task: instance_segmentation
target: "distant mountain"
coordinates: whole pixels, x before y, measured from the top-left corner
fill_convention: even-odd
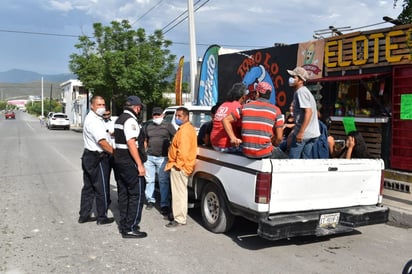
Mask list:
[[[24,83],[41,81],[42,76],[44,81],[51,82],[60,83],[64,82],[70,79],[77,79],[77,76],[73,74],[67,73],[47,75],[43,75],[36,72],[29,71],[16,69],[14,69],[4,72],[0,72],[0,82],[5,83]]]
[[[48,75],[43,75],[36,72],[17,69],[13,69],[5,72],[0,72],[0,83],[25,83],[36,82],[41,81],[41,77],[43,77],[43,81],[58,83],[64,82],[70,79],[77,79],[77,76],[75,74],[67,73]],[[183,82],[190,82],[190,66],[189,62],[184,62],[184,65],[182,78]],[[167,80],[173,82],[176,76],[174,71],[174,74],[170,76]]]
[[[75,74],[67,73],[55,74],[43,75],[36,72],[17,69],[13,69],[4,72],[0,72],[0,83],[24,83],[37,82],[41,81],[41,77],[43,77],[43,81],[48,82],[58,83],[62,83],[70,79],[77,79],[77,76]],[[182,78],[183,82],[190,82],[190,62],[184,62],[183,73]],[[176,76],[175,72],[166,80],[173,82]],[[200,70],[200,68],[197,69]]]

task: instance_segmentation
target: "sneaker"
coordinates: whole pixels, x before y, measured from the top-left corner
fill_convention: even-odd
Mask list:
[[[150,202],[149,202],[146,207],[146,210],[150,210],[153,209],[154,205],[154,203]]]
[[[164,225],[168,228],[172,228],[182,226],[186,224],[183,224],[179,223],[174,220],[172,222],[171,220],[168,224]]]

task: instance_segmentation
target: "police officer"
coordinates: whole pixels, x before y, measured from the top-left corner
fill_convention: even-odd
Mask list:
[[[85,119],[83,129],[84,151],[82,157],[83,181],[83,187],[81,193],[81,200],[78,223],[83,223],[97,220],[98,225],[113,223],[114,218],[108,218],[107,213],[110,202],[109,173],[109,158],[113,153],[113,149],[110,143],[102,116],[105,111],[105,100],[99,96],[94,96],[91,100],[91,110],[87,115]],[[96,204],[97,218],[91,218],[91,212],[94,200],[96,200]]]
[[[118,189],[118,202],[120,219],[119,222],[119,229],[123,238],[144,238],[148,233],[140,231],[139,223],[141,219],[142,209],[145,197],[144,191],[145,185],[145,169],[143,164],[145,160],[144,149],[144,136],[140,135],[142,132],[138,123],[137,117],[141,110],[143,105],[139,97],[135,96],[129,96],[125,102],[124,111],[118,118],[115,123],[114,129],[116,149],[114,157],[114,167],[115,177],[117,181]]]

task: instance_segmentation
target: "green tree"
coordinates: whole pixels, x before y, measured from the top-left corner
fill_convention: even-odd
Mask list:
[[[403,24],[408,24],[412,23],[412,0],[403,0],[402,6],[403,8],[402,12],[399,14],[397,19]],[[398,0],[394,0],[394,6],[395,8],[398,3]]]
[[[149,108],[155,104],[162,101],[162,91],[166,89],[168,84],[166,80],[175,71],[175,62],[176,56],[171,54],[169,48],[173,42],[164,39],[162,31],[156,30],[153,35],[147,36],[144,29],[133,30],[127,19],[120,22],[113,21],[110,26],[104,26],[100,23],[94,23],[94,37],[81,36],[75,46],[81,53],[71,55],[69,65],[72,72],[76,74],[87,90],[93,89],[95,94],[103,96],[107,102],[113,102],[120,107],[127,95],[138,95]]]
[[[0,101],[0,110],[2,110],[6,109],[7,103],[7,101]]]
[[[44,111],[43,116],[47,116],[48,112],[62,112],[62,106],[58,101],[53,99],[51,100],[47,98],[46,100],[45,98],[43,105],[43,109]],[[41,106],[41,101],[37,101],[32,103],[30,102],[26,104],[26,111],[31,114],[36,116],[40,116],[42,107]]]

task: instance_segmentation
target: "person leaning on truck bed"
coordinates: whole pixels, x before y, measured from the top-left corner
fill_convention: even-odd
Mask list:
[[[248,103],[237,109],[222,120],[223,125],[229,137],[232,145],[238,147],[242,144],[242,151],[245,156],[256,159],[271,158],[274,150],[272,143],[272,136],[274,131],[276,133],[275,144],[279,144],[282,139],[283,131],[284,117],[278,107],[270,103],[269,100],[272,89],[271,85],[266,82],[260,82],[256,88],[256,100]],[[234,133],[232,127],[232,121],[238,121],[241,120],[241,133],[242,139],[237,138]],[[273,126],[276,129],[273,131]]]
[[[168,152],[168,161],[164,170],[166,171],[170,170],[170,174],[172,199],[172,211],[174,219],[167,224],[166,227],[171,228],[185,225],[187,220],[188,200],[188,191],[187,186],[189,177],[193,171],[196,162],[197,150],[197,138],[195,129],[189,120],[189,110],[183,106],[176,109],[175,120],[176,123],[179,127],[170,145]]]

